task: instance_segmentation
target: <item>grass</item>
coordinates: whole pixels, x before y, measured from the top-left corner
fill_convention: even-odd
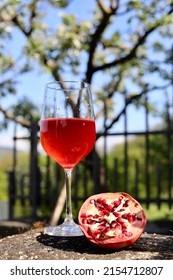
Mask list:
[[[151,203],[148,210],[146,207],[147,206],[142,205],[146,215],[148,221],[173,221],[173,207],[170,209],[168,205],[165,203],[163,203],[159,210],[158,206],[152,203]]]

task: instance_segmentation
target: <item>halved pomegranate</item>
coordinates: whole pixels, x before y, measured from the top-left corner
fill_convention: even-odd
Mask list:
[[[140,237],[143,232],[145,228],[146,222],[146,217],[143,209],[139,203],[132,197],[128,194],[123,192],[118,192],[116,193],[102,193],[94,195],[88,198],[83,204],[80,209],[78,219],[80,227],[87,239],[96,245],[105,248],[115,249],[120,248],[127,247],[131,245]]]

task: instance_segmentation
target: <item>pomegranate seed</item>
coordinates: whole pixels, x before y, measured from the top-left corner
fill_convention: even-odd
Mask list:
[[[97,199],[96,202],[101,204],[102,202],[102,198],[101,197]]]
[[[98,214],[96,214],[92,217],[96,219],[100,217]]]
[[[123,219],[120,217],[119,217],[115,220],[119,223],[122,224],[123,223]]]
[[[123,231],[122,233],[126,236],[128,237],[132,236],[132,233],[127,231]]]
[[[106,199],[103,199],[102,202],[103,205],[107,205],[107,203]]]
[[[121,214],[117,212],[113,212],[113,214],[116,218],[117,217],[121,216]]]
[[[116,221],[112,221],[111,223],[111,227],[116,227],[116,225],[118,225]]]
[[[129,215],[128,218],[129,223],[132,223],[134,220],[132,215]]]
[[[86,218],[87,216],[87,214],[86,213],[82,213],[81,216],[81,218]]]
[[[87,215],[87,218],[93,218],[93,216],[94,215],[91,214]]]
[[[121,214],[123,215],[121,216],[123,219],[127,219],[127,213],[123,213],[125,214]]]
[[[126,201],[123,205],[123,207],[128,207],[128,204],[127,206]]]
[[[102,210],[102,211],[104,215],[109,216],[109,211],[108,211],[105,209]]]
[[[99,233],[103,231],[105,228],[104,226],[98,226]]]
[[[122,223],[122,229],[127,229],[127,227],[126,223]]]
[[[92,220],[91,220],[90,224],[93,225],[91,224],[96,224],[96,221]]]
[[[105,226],[107,222],[106,220],[102,220],[100,223],[100,225],[104,225]]]
[[[106,205],[107,203],[106,204],[106,199],[98,198],[96,202],[102,205]]]
[[[123,205],[123,207],[128,207],[130,200],[126,200]]]
[[[114,207],[112,205],[108,204],[105,205],[106,210],[107,210],[111,212],[113,211]]]
[[[109,226],[105,228],[103,232],[102,230],[102,235],[106,235],[107,232],[110,231],[110,227]]]
[[[103,208],[97,205],[95,205],[98,210],[101,211],[103,210]]]
[[[135,206],[136,208],[140,206],[139,205],[138,203],[135,203]]]
[[[128,217],[128,221],[131,222],[131,223],[135,221],[137,217],[135,213],[131,214],[129,212]]]
[[[93,236],[93,238],[97,238],[97,235],[101,232],[99,230],[97,231],[95,231],[90,234]]]
[[[116,224],[115,228],[114,226],[115,231],[117,231],[121,230],[121,225],[120,224]]]
[[[95,202],[94,198],[93,200],[92,198],[90,201],[90,204],[94,204]]]
[[[121,201],[119,199],[114,201],[114,206],[117,207],[121,204]]]
[[[133,215],[129,212],[128,214],[127,212],[127,217],[131,216]]]
[[[85,224],[89,223],[88,222],[86,218],[84,218],[83,220],[82,218],[82,223]]]

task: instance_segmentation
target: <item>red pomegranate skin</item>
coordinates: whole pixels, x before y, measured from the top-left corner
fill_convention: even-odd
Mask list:
[[[118,192],[114,193],[102,193],[94,195],[88,198],[83,204],[80,209],[78,217],[78,221],[81,229],[88,240],[97,246],[104,248],[111,249],[117,249],[131,246],[140,237],[144,230],[146,225],[146,217],[143,209],[141,205],[133,197],[126,193],[122,192]]]

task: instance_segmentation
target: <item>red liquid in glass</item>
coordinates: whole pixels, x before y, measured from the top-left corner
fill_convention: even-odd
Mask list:
[[[92,149],[94,145],[95,141],[95,121],[93,120],[82,119],[72,118],[56,118],[54,119],[45,119],[41,121],[41,126],[40,130],[41,134],[41,143],[45,152],[63,167],[67,169],[71,169],[83,159]]]

